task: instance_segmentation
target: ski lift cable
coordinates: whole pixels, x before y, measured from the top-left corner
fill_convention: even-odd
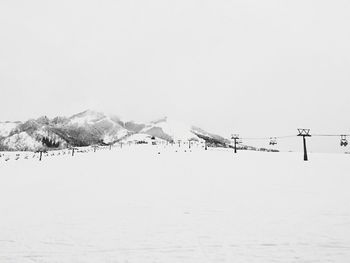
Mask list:
[[[241,139],[241,137],[238,139],[251,140],[263,140],[278,139],[288,138],[297,137],[297,135],[287,135],[285,136],[274,136],[270,137],[272,136],[266,137],[242,137]]]
[[[264,140],[277,139],[281,139],[288,138],[297,137],[297,135],[288,135],[284,136],[278,136],[260,137],[239,137],[239,139],[250,140]],[[312,134],[312,137],[337,137],[346,136],[350,137],[350,134]]]
[[[350,136],[349,134],[337,134],[339,135],[333,134],[314,134],[311,136],[316,137],[337,137],[346,136]]]

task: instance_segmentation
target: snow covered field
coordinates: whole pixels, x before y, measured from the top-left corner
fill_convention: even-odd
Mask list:
[[[337,154],[310,154],[310,162],[302,162],[302,153],[276,153],[240,152],[236,155],[227,150],[193,148],[191,153],[187,148],[142,145],[85,153],[78,153],[73,157],[66,155],[44,157],[40,163],[37,159],[24,159],[4,161],[4,157],[0,158],[0,263],[31,263],[54,262],[61,263],[106,262],[110,263],[157,262],[350,262],[350,156]]]

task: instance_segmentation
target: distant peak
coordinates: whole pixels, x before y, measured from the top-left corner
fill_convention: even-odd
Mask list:
[[[102,113],[94,110],[88,109],[84,111],[83,111],[72,116],[70,117],[72,118],[76,117],[89,116],[100,116],[105,114]]]
[[[86,110],[80,113],[83,114],[91,115],[95,114],[99,114],[102,113],[95,110],[89,109]]]
[[[168,118],[166,115],[165,117],[163,117],[154,121],[153,121],[150,123],[156,124],[164,122],[167,122]]]

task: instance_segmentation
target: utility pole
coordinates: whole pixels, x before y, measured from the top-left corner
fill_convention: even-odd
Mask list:
[[[298,135],[298,136],[302,136],[303,137],[303,141],[304,157],[304,161],[308,161],[307,149],[306,144],[306,137],[311,137],[310,133],[310,129],[298,129],[299,134]]]
[[[239,135],[237,134],[233,134],[231,137],[232,140],[233,138],[234,142],[234,153],[237,153],[237,142],[239,139]]]

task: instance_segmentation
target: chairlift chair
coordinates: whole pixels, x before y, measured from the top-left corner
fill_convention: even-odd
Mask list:
[[[346,147],[348,144],[348,142],[346,138],[346,135],[341,135],[340,146],[342,146]]]

